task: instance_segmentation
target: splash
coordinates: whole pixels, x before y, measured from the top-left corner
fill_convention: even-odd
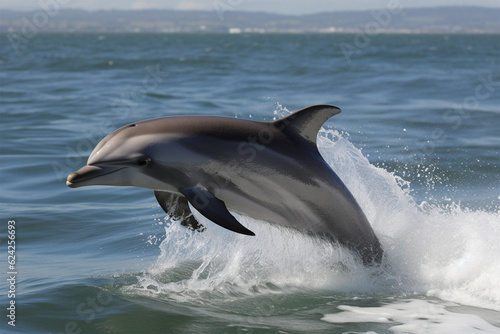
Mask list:
[[[250,226],[259,238],[252,238],[223,230],[206,219],[192,208],[197,219],[209,228],[203,233],[194,233],[174,222],[166,227],[166,237],[160,246],[161,254],[156,262],[139,280],[139,285],[148,293],[179,301],[194,301],[203,298],[212,300],[234,298],[264,294],[281,293],[285,291],[296,291],[300,289],[317,290],[327,286],[346,291],[359,289],[359,286],[371,286],[368,271],[361,263],[357,256],[344,248],[286,229],[273,227],[266,223],[257,221],[247,217],[236,217],[242,224]]]
[[[453,202],[445,201],[445,205],[432,205],[426,202],[416,204],[410,194],[410,184],[399,177],[373,165],[352,145],[346,137],[335,131],[323,130],[319,139],[319,148],[325,159],[349,188],[362,207],[383,245],[391,269],[385,273],[389,276],[397,277],[403,290],[409,292],[417,292],[464,304],[500,310],[500,287],[496,282],[500,274],[500,212],[463,209]]]
[[[318,146],[323,157],[349,188],[369,219],[385,250],[386,260],[382,268],[365,268],[356,256],[342,247],[322,242],[296,232],[277,227],[245,217],[237,217],[239,221],[256,233],[256,237],[249,237],[229,232],[208,221],[193,209],[195,215],[208,229],[203,233],[194,233],[182,227],[176,222],[166,220],[165,237],[160,246],[161,253],[156,262],[138,278],[139,282],[133,288],[135,292],[178,301],[202,301],[237,298],[262,294],[282,293],[288,291],[319,291],[401,294],[420,294],[469,305],[500,310],[500,287],[497,282],[500,275],[500,211],[472,211],[446,201],[446,206],[415,202],[411,195],[410,183],[380,167],[373,166],[349,140],[347,135],[336,131],[323,129],[318,138]]]

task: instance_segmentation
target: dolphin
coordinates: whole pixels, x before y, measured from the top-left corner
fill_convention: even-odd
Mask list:
[[[342,111],[338,107],[326,105],[316,105],[299,110],[285,117],[272,122],[264,122],[217,116],[173,116],[141,121],[124,126],[105,137],[95,148],[90,155],[86,166],[68,176],[66,184],[72,188],[95,185],[132,186],[152,189],[161,207],[174,219],[182,219],[182,224],[191,229],[201,231],[205,229],[192,215],[189,204],[212,222],[237,233],[248,235],[255,234],[237,220],[230,211],[272,224],[294,229],[312,235],[331,240],[359,253],[364,264],[379,264],[383,257],[382,247],[364,213],[349,190],[321,156],[316,145],[317,133],[326,120]]]

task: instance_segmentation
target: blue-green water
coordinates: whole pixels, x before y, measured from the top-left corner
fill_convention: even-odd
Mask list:
[[[500,171],[500,35],[379,35],[360,45],[354,35],[201,35],[127,34],[37,34],[15,53],[5,34],[0,36],[1,235],[2,267],[0,285],[2,308],[0,327],[2,333],[349,333],[359,332],[451,333],[500,332]],[[113,187],[67,188],[65,176],[83,166],[93,146],[111,131],[133,121],[169,115],[220,115],[266,121],[312,104],[334,104],[344,111],[327,122],[318,141],[321,153],[355,195],[384,246],[388,260],[381,269],[364,269],[351,255],[341,249],[243,217],[239,218],[258,235],[252,238],[234,234],[205,221],[208,231],[196,234],[168,221],[149,190]],[[15,220],[15,298],[8,297],[8,220]],[[8,324],[8,302],[15,300],[15,327]],[[351,45],[347,58],[340,46]]]

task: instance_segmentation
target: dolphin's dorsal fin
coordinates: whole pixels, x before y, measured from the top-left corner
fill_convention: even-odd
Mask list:
[[[341,109],[334,106],[326,105],[315,105],[297,111],[289,115],[274,122],[275,126],[290,135],[297,135],[311,142],[316,143],[317,135],[323,124],[331,117],[341,112]]]

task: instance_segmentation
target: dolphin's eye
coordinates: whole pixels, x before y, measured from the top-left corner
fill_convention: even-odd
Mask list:
[[[149,165],[151,161],[151,159],[147,157],[145,157],[138,159],[136,162],[137,166],[143,167]]]

